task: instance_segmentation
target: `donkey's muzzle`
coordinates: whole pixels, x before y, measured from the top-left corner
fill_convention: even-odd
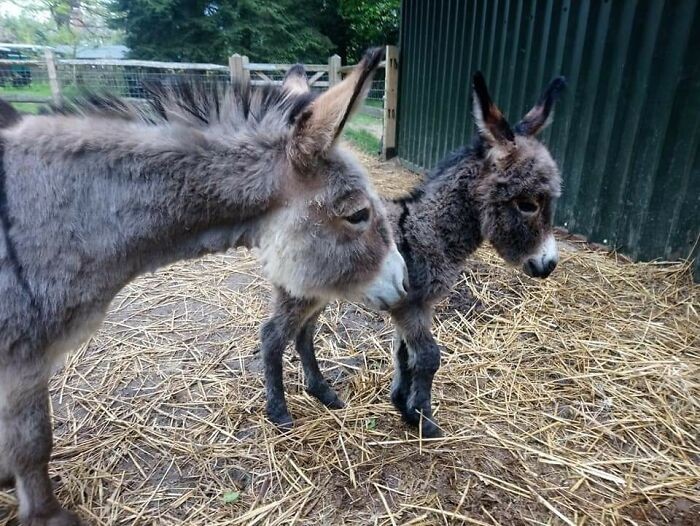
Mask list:
[[[407,269],[403,258],[396,247],[392,246],[384,261],[378,274],[364,292],[363,301],[367,306],[376,310],[387,310],[397,303],[407,295],[408,275]]]
[[[554,260],[540,261],[533,259],[528,259],[523,266],[523,271],[529,276],[543,279],[548,277],[556,267],[558,263]]]
[[[539,278],[547,278],[553,272],[557,265],[558,261],[558,252],[555,238],[550,233],[538,247],[534,254],[526,258],[523,264],[523,271],[529,276]]]

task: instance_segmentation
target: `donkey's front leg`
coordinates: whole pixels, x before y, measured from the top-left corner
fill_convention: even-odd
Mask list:
[[[339,409],[345,406],[343,402],[329,385],[321,373],[315,354],[313,336],[318,318],[323,309],[318,309],[304,325],[296,337],[296,349],[300,357],[304,373],[306,388],[307,392],[313,396],[330,409]]]
[[[272,316],[263,326],[261,330],[261,349],[264,365],[267,403],[266,407],[268,418],[281,429],[286,430],[291,429],[293,422],[286,403],[283,384],[283,354],[288,342],[297,334],[302,326],[319,307],[319,301],[315,300],[291,298],[284,290],[277,288],[274,295],[274,311]]]
[[[22,374],[15,377],[23,380],[13,383],[17,386],[9,392],[4,393],[5,399],[0,401],[0,463],[14,476],[20,507],[20,521],[25,526],[77,526],[81,523],[75,515],[61,508],[53,493],[51,481],[48,474],[48,467],[52,446],[52,430],[50,417],[47,379],[28,376]]]
[[[408,355],[407,344],[397,330],[393,344],[394,373],[391,390],[391,399],[393,404],[401,413],[405,420],[409,420],[407,413],[407,403],[412,383],[412,372],[408,364]]]
[[[433,418],[431,402],[431,397],[433,378],[440,365],[440,349],[431,334],[428,332],[415,340],[407,339],[407,347],[409,351],[409,361],[412,365],[412,381],[406,407],[406,413],[408,417],[408,421],[416,425],[421,425],[422,436],[428,438],[438,437],[442,435],[441,431]]]
[[[421,436],[428,438],[441,436],[441,431],[433,419],[431,403],[431,394],[433,379],[440,365],[440,350],[430,331],[432,312],[427,309],[408,309],[401,312],[392,312],[398,335],[406,347],[398,346],[395,357],[398,367],[394,380],[392,399],[399,409],[406,395],[403,415],[409,424],[421,426]]]

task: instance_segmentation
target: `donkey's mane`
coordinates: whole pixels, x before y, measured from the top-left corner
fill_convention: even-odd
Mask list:
[[[485,148],[484,141],[476,134],[470,144],[461,146],[447,154],[433,169],[425,173],[424,182],[427,182],[437,178],[442,174],[450,167],[461,162],[466,159],[471,158],[479,161],[485,157]]]
[[[200,81],[180,81],[170,84],[152,81],[144,84],[146,99],[128,99],[108,93],[86,90],[80,95],[51,108],[50,113],[63,115],[86,116],[121,119],[155,125],[173,122],[183,125],[202,128],[221,124],[238,128],[245,124],[254,125],[269,116],[282,127],[290,127],[315,97],[314,93],[292,94],[278,86],[270,85],[249,88],[240,84],[208,83]]]

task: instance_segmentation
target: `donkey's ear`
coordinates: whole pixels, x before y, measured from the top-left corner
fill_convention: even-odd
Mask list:
[[[304,66],[300,64],[295,64],[285,74],[282,85],[285,90],[295,95],[306,93],[310,91],[307,80]]]
[[[367,51],[361,61],[345,79],[316,98],[299,117],[296,122],[293,140],[290,151],[295,161],[305,164],[308,160],[329,150],[337,139],[354,110],[360,107],[370,88],[373,75],[384,55],[384,48],[375,48]]]
[[[501,145],[505,145],[514,141],[514,135],[507,121],[499,109],[492,101],[487,89],[485,80],[481,72],[477,72],[473,78],[473,114],[478,130],[480,136],[493,146]]]
[[[566,82],[564,77],[560,76],[552,80],[537,103],[516,126],[515,130],[517,134],[531,136],[536,135],[551,123],[553,115],[552,111],[554,104],[563,90],[566,86]]]

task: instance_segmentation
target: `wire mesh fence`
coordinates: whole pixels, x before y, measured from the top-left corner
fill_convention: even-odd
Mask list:
[[[59,61],[57,68],[58,83],[64,96],[69,96],[77,94],[84,90],[95,91],[105,91],[119,96],[133,98],[145,98],[147,84],[157,82],[167,84],[171,83],[175,84],[185,81],[193,81],[210,85],[230,82],[230,74],[226,68],[213,70],[205,69],[168,68],[139,66],[133,65],[79,63],[75,61]]]
[[[17,105],[20,111],[37,112],[41,106],[52,102],[59,103],[62,99],[78,96],[86,91],[108,93],[132,99],[141,99],[147,97],[149,83],[157,82],[169,84],[191,81],[207,84],[230,84],[232,80],[247,82],[254,86],[269,84],[281,84],[290,64],[249,64],[245,56],[239,67],[210,64],[182,63],[169,63],[133,60],[100,60],[58,59],[50,52],[43,57],[17,60],[0,57],[0,97]],[[367,150],[380,149],[384,131],[385,70],[381,67],[377,72],[360,113],[350,124],[349,134],[354,134],[371,144]],[[318,93],[322,92],[351,72],[352,66],[339,67],[339,60],[336,56],[338,67],[330,59],[328,64],[305,65],[307,78],[311,90]],[[373,142],[368,136],[374,137]]]
[[[76,95],[83,90],[106,91],[120,96],[138,98],[145,97],[144,86],[153,81],[172,83],[187,81],[203,82],[207,84],[230,83],[232,77],[228,67],[203,64],[194,69],[189,64],[164,66],[142,62],[129,64],[136,61],[92,61],[76,60],[56,60],[57,81],[62,95],[68,97]],[[14,101],[49,102],[51,91],[46,62],[39,60],[0,60],[0,95]],[[252,85],[281,84],[286,72],[285,65],[279,65],[279,69],[259,69],[260,65],[251,65],[248,69]],[[367,99],[367,106],[381,109],[384,96],[384,76],[381,69],[373,81]],[[319,69],[326,66],[316,65],[306,74],[312,90],[318,92],[325,91],[329,86],[329,73]]]
[[[46,98],[50,97],[50,90],[46,63],[42,61],[16,60],[10,60],[2,59],[0,62],[0,96],[11,101],[18,101]]]

